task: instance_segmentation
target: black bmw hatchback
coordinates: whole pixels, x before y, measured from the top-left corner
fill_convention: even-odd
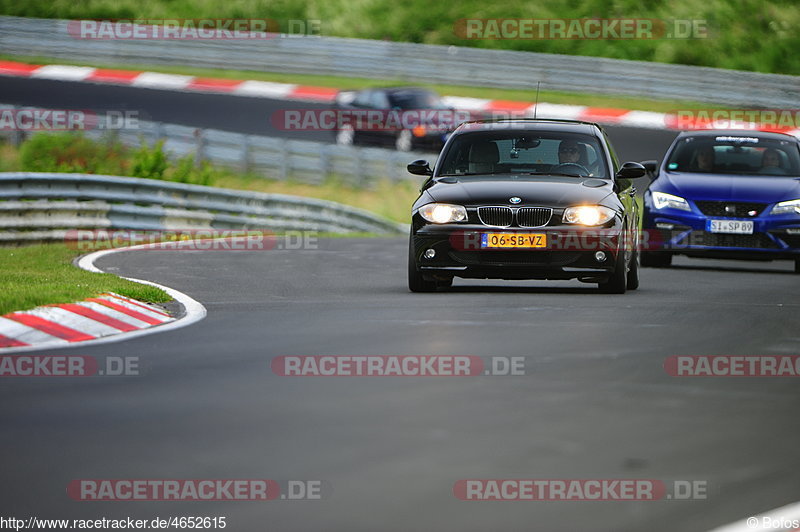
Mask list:
[[[511,119],[465,123],[458,127],[446,143],[433,169],[423,159],[407,165],[409,173],[428,176],[413,207],[408,262],[408,285],[412,292],[428,292],[451,286],[454,277],[504,279],[572,279],[597,284],[603,292],[620,293],[639,287],[637,241],[639,216],[632,179],[645,175],[644,166],[631,161],[620,166],[608,139],[600,126],[587,122],[535,119]]]

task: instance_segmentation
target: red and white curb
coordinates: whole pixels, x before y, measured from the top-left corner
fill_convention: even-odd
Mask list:
[[[10,313],[0,317],[0,354],[120,341],[147,334],[172,330],[189,325],[204,318],[207,312],[204,306],[189,296],[171,288],[147,281],[126,278],[131,281],[160,288],[183,306],[185,315],[177,319],[156,306],[111,293],[74,303],[38,307],[31,310]],[[139,246],[99,251],[82,257],[78,262],[78,267],[91,272],[102,273],[94,264],[95,260],[108,254],[150,248],[150,244]]]
[[[321,103],[334,103],[339,90],[334,88],[260,81],[207,78],[152,72],[104,69],[82,66],[60,65],[37,65],[8,61],[0,61],[0,76],[23,77],[120,85],[144,88],[190,92],[221,93],[241,96]],[[454,108],[469,111],[531,117],[536,113],[536,117],[580,120],[610,125],[659,130],[676,130],[685,129],[685,123],[677,120],[675,114],[589,106],[526,102],[449,96],[444,96],[444,101]],[[800,137],[800,129],[765,127],[743,123],[742,127],[755,130],[774,131],[779,130]],[[692,129],[709,128],[729,128],[728,123],[696,120],[691,125]]]
[[[19,347],[46,344],[61,344],[85,341],[125,332],[129,332],[169,322],[175,319],[155,306],[115,294],[109,293],[80,302],[39,307],[23,312],[15,312],[0,316],[0,347]]]

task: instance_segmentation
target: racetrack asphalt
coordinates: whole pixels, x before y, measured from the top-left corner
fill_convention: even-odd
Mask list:
[[[141,376],[4,380],[0,386],[0,441],[3,449],[0,505],[4,514],[58,518],[227,516],[228,530],[435,531],[531,531],[698,532],[798,500],[798,380],[790,378],[681,378],[668,376],[662,365],[670,355],[797,355],[800,338],[796,276],[789,261],[769,263],[731,262],[677,258],[672,269],[642,269],[640,290],[611,296],[579,282],[459,281],[450,292],[411,295],[405,285],[406,239],[321,239],[318,249],[255,251],[128,251],[101,258],[96,265],[107,272],[155,281],[187,293],[207,306],[208,318],[190,327],[107,345],[77,347],[45,353],[140,357]],[[71,479],[253,478],[323,480],[329,488],[324,500],[253,502],[75,502],[64,491]],[[468,478],[630,478],[707,481],[706,500],[638,502],[463,502],[452,496],[453,483]],[[269,369],[273,356],[429,354],[525,357],[525,376],[281,378]]]

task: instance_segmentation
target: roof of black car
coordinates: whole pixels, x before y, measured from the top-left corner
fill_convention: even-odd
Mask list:
[[[596,123],[573,120],[518,118],[510,119],[481,120],[462,123],[456,130],[456,133],[468,132],[491,131],[497,131],[500,125],[503,129],[522,130],[535,130],[539,129],[551,131],[555,131],[574,132],[595,135],[600,128]]]
[[[787,137],[791,139],[798,140],[797,138],[789,134],[777,132],[769,132],[756,130],[738,129],[705,129],[699,130],[682,131],[678,136],[678,138],[688,137],[692,136],[707,137],[731,136],[732,137],[754,137],[779,140],[787,140]]]

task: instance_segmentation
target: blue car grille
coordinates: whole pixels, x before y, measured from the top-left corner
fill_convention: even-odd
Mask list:
[[[708,216],[733,217],[752,217],[757,216],[762,213],[767,204],[761,203],[739,202],[715,201],[695,201],[695,203],[702,213]]]
[[[689,236],[689,241],[685,242],[692,246],[725,247],[738,248],[779,249],[778,245],[764,233],[744,234],[727,234],[713,233],[702,231],[693,231]]]

